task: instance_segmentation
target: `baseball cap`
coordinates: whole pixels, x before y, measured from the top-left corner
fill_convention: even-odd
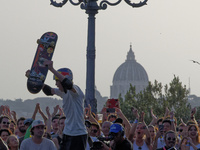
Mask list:
[[[32,128],[38,126],[43,125],[41,126],[45,126],[43,121],[39,120],[34,120],[32,124]]]
[[[115,123],[110,126],[110,131],[108,132],[112,133],[110,132],[117,133],[123,131],[123,127],[119,124],[117,123]]]
[[[30,123],[30,125],[33,121],[33,119],[31,118],[27,118],[29,119],[24,120],[24,125],[28,123]]]

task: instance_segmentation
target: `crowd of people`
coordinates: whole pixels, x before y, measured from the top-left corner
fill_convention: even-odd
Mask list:
[[[177,121],[173,112],[170,112],[167,108],[165,115],[161,118],[157,118],[152,109],[152,122],[148,125],[144,122],[145,113],[138,114],[138,109],[133,109],[133,114],[136,119],[132,123],[127,119],[119,108],[115,108],[115,113],[109,113],[106,106],[102,110],[103,118],[99,120],[98,116],[91,112],[90,104],[84,111],[84,126],[86,129],[86,141],[82,140],[86,143],[82,148],[70,148],[66,145],[68,138],[71,138],[72,136],[65,134],[70,137],[65,137],[64,129],[66,125],[66,117],[62,108],[58,105],[54,107],[53,113],[50,113],[50,109],[47,105],[45,114],[41,109],[39,103],[36,103],[35,109],[31,118],[17,117],[16,111],[11,111],[8,106],[0,106],[0,150],[66,150],[70,149],[73,150],[121,150],[196,150],[200,149],[200,134],[198,122],[196,121],[194,117],[196,111],[195,107],[191,112],[191,119],[185,124],[181,119],[181,123],[177,126]],[[36,114],[39,113],[43,119],[38,121],[36,118]],[[79,140],[81,139],[78,134]]]
[[[151,112],[152,119],[151,123],[147,125],[145,122],[145,112],[140,113],[135,107],[132,110],[133,115],[136,119],[132,122],[128,120],[119,107],[114,107],[114,112],[110,112],[107,106],[102,109],[101,113],[103,117],[101,119],[91,111],[91,106],[84,107],[84,95],[80,88],[73,83],[73,76],[71,70],[67,68],[62,68],[58,70],[54,69],[52,61],[44,61],[45,64],[54,75],[54,79],[56,83],[57,88],[53,88],[46,84],[43,87],[43,91],[48,97],[55,94],[59,96],[63,99],[63,106],[61,107],[58,105],[54,107],[53,113],[50,113],[50,109],[47,105],[46,110],[42,110],[39,103],[36,104],[33,114],[31,118],[25,118],[22,116],[17,116],[16,112],[9,109],[9,106],[0,106],[0,150],[196,150],[200,149],[200,136],[199,125],[195,118],[196,109],[194,107],[191,111],[191,118],[186,123],[181,119],[181,124],[177,124],[177,120],[173,111],[170,111],[167,107],[165,114],[162,118],[157,118],[152,109]],[[39,113],[43,119],[39,120],[35,116]],[[28,78],[31,73],[29,69],[25,74]]]

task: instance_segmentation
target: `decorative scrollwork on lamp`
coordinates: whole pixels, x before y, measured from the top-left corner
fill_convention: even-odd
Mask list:
[[[129,0],[124,0],[127,4],[133,7],[141,7],[148,4],[147,3],[148,0],[144,0],[142,3],[141,1],[138,3],[133,3]]]
[[[50,0],[51,1],[51,5],[52,5],[56,7],[61,7],[66,4],[68,0],[63,0],[62,2],[58,3],[56,1]]]
[[[100,2],[100,4],[99,8],[105,10],[107,8],[107,4],[111,6],[114,6],[119,4],[122,0],[118,0],[117,2],[113,3],[110,2],[106,0],[104,0]]]

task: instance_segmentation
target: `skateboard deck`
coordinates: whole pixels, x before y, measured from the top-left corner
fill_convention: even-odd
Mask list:
[[[30,72],[30,74],[27,81],[27,87],[29,92],[35,94],[39,92],[42,88],[48,72],[48,67],[44,65],[43,64],[45,60],[51,60],[53,55],[58,37],[56,33],[52,32],[47,32],[43,34],[40,39],[37,40],[38,45],[34,59],[32,65]]]

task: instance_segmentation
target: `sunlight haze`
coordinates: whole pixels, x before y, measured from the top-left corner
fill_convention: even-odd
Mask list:
[[[96,44],[95,77],[95,85],[102,96],[110,96],[110,88],[115,71],[121,64],[125,62],[127,53],[129,51],[131,42],[136,61],[142,65],[145,69],[151,82],[156,80],[164,85],[170,83],[174,76],[179,76],[181,82],[189,88],[189,78],[190,82],[191,93],[199,96],[200,86],[200,65],[194,63],[189,60],[195,60],[200,62],[200,8],[200,0],[148,0],[147,5],[139,8],[132,8],[123,1],[117,6],[108,6],[106,10],[100,10],[96,16]],[[1,48],[0,63],[1,72],[0,79],[0,99],[9,99],[14,100],[19,98],[26,99],[32,99],[38,97],[45,97],[44,92],[34,95],[28,92],[26,85],[27,79],[25,75],[26,70],[31,68],[37,46],[36,40],[40,38],[42,34],[48,31],[52,31],[58,34],[58,40],[53,58],[55,70],[65,66],[72,70],[74,77],[74,83],[80,86],[83,91],[85,91],[86,85],[86,58],[87,36],[87,27],[88,15],[78,6],[73,6],[69,1],[61,8],[57,8],[51,5],[49,0],[21,0],[7,1],[3,0],[0,6],[0,20],[1,18],[0,33]],[[48,71],[48,75],[45,82],[54,88],[55,86],[52,73]]]

